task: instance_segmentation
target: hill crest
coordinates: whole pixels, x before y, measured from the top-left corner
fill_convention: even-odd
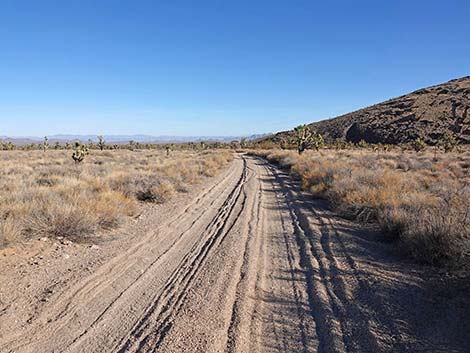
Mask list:
[[[308,124],[311,129],[315,130],[324,136],[325,140],[331,142],[338,138],[353,142],[365,141],[371,143],[385,143],[396,144],[409,142],[419,137],[423,138],[428,144],[435,144],[444,134],[449,133],[453,134],[463,143],[470,144],[470,75],[460,78],[451,80],[445,83],[423,88],[410,93],[346,114],[337,117]],[[292,135],[292,131],[285,131],[276,134],[269,139],[277,143],[284,137]]]

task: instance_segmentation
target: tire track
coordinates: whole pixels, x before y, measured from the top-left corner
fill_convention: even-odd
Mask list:
[[[305,269],[310,309],[316,323],[316,327],[319,344],[318,352],[346,352],[345,344],[345,340],[341,324],[337,316],[339,308],[331,294],[329,283],[330,278],[321,257],[311,248],[309,238],[315,237],[303,223],[300,212],[294,200],[292,195],[286,187],[273,167],[269,166],[269,171],[283,191],[285,203],[287,204],[297,244],[300,257],[300,266]]]
[[[282,237],[288,264],[290,271],[290,280],[295,303],[295,310],[299,319],[298,326],[298,331],[300,335],[302,351],[305,352],[309,352],[309,346],[307,330],[307,323],[308,319],[305,315],[304,311],[302,307],[301,292],[304,290],[298,284],[295,275],[297,269],[296,262],[296,257],[291,243],[292,239],[290,239],[291,234],[286,223],[285,215],[283,211],[283,206],[285,202],[283,195],[277,190],[278,186],[275,179],[270,180],[271,189],[276,191],[275,194],[275,199],[278,216],[280,220],[281,229],[280,233]],[[273,174],[267,166],[263,166],[269,176]],[[284,332],[283,337],[285,338],[289,333]],[[283,342],[283,347],[287,346],[285,342]]]
[[[248,209],[252,209],[248,223],[248,229],[243,254],[243,261],[239,271],[239,275],[235,291],[235,299],[232,306],[230,323],[227,332],[227,343],[225,348],[225,352],[236,352],[242,350],[246,346],[249,341],[246,332],[250,333],[253,320],[249,323],[243,321],[242,317],[248,316],[253,317],[254,303],[248,297],[247,293],[253,293],[256,280],[252,278],[254,273],[262,274],[263,268],[259,266],[260,258],[259,254],[260,246],[260,233],[264,232],[262,226],[264,218],[261,210],[262,204],[262,185],[260,181],[260,177],[252,167],[246,167],[253,172],[253,178],[257,179],[256,181],[259,187],[253,200],[254,207],[252,206]],[[245,325],[251,326],[245,331]]]
[[[366,279],[368,275],[361,271],[354,259],[350,256],[342,239],[331,218],[311,206],[310,210],[320,224],[321,237],[320,244],[328,260],[332,265],[332,275],[335,280],[332,282],[336,289],[336,291],[345,305],[346,310],[343,314],[345,323],[349,317],[357,317],[360,319],[353,324],[349,323],[348,328],[352,338],[356,341],[350,346],[351,350],[360,351],[372,347],[374,351],[381,351],[378,342],[379,338],[373,332],[373,326],[380,329],[383,335],[390,335],[396,349],[400,351],[406,351],[409,349],[401,342],[392,338],[400,336],[400,329],[391,321],[386,319],[388,316],[383,307],[374,297],[373,290],[367,302],[363,303],[359,298],[355,298],[354,293],[366,293],[371,292]],[[380,322],[363,311],[359,307],[360,304],[369,307],[373,307],[373,311],[377,313],[381,320]],[[335,244],[339,245],[340,254],[336,254],[331,247],[332,237],[332,232],[335,239]],[[349,282],[347,286],[340,273],[348,273]],[[344,257],[345,261],[339,261],[339,259]]]
[[[322,207],[308,202],[284,174],[260,159],[239,156],[218,184],[212,185],[157,228],[146,232],[139,242],[101,267],[97,272],[61,293],[48,311],[39,315],[31,327],[0,348],[2,352],[171,352],[237,353],[316,352],[324,353],[365,352],[385,352],[387,347],[406,352],[408,347],[395,338],[401,332],[393,319],[387,319],[387,310],[380,306],[380,299],[372,293],[367,277],[348,250],[341,229]]]
[[[214,184],[193,200],[180,212],[174,216],[164,225],[160,226],[159,230],[147,233],[140,242],[102,267],[98,272],[90,276],[69,291],[65,292],[54,305],[60,309],[56,314],[44,313],[36,319],[35,324],[30,330],[29,337],[39,336],[40,340],[17,340],[12,339],[6,347],[12,351],[27,351],[36,352],[39,345],[46,345],[51,336],[59,338],[55,344],[63,346],[66,342],[61,336],[62,332],[67,331],[79,315],[83,315],[84,302],[81,298],[90,303],[95,298],[106,298],[114,291],[113,284],[122,280],[126,283],[126,277],[135,277],[126,287],[113,295],[114,299],[96,313],[95,319],[87,326],[68,345],[73,345],[68,349],[73,351],[73,347],[93,328],[98,324],[105,314],[123,298],[138,282],[143,280],[157,263],[168,257],[170,252],[175,246],[194,226],[198,222],[211,210],[217,199],[214,194],[224,193],[223,189],[234,176],[240,172],[235,161],[219,184]],[[147,247],[163,229],[171,229],[176,224],[189,224],[183,231],[179,233],[160,255],[159,255],[135,276],[133,274],[142,261],[148,257],[153,257],[153,251]],[[41,334],[46,327],[49,335],[45,337]],[[193,219],[189,223],[183,220],[188,219]]]
[[[116,352],[132,352],[158,349],[172,325],[172,319],[179,311],[187,293],[188,288],[202,266],[210,251],[221,243],[226,235],[228,234],[243,208],[246,197],[243,192],[243,186],[246,181],[247,175],[246,160],[243,158],[243,172],[238,182],[212,221],[207,227],[205,241],[201,247],[193,247],[168,282],[162,293],[141,319],[131,332],[130,337],[120,345]],[[241,198],[240,212],[233,217],[233,211]]]
[[[377,352],[382,351],[376,332],[379,328],[383,337],[389,336],[396,342],[392,345],[399,351],[407,351],[407,347],[393,337],[400,337],[400,331],[389,319],[379,302],[372,307],[381,319],[378,323],[376,318],[365,312],[359,306],[360,301],[354,293],[371,293],[370,288],[364,278],[365,274],[361,273],[352,257],[348,254],[345,246],[331,218],[324,215],[322,209],[309,205],[301,208],[297,203],[304,203],[299,192],[295,194],[291,185],[286,185],[276,168],[269,166],[277,181],[285,189],[286,199],[299,235],[299,248],[307,262],[303,262],[310,268],[318,268],[320,281],[323,282],[324,294],[328,297],[326,312],[336,323],[337,330],[342,334],[332,340],[342,339],[342,345],[335,347],[328,344],[325,349],[326,352],[346,351],[351,352]],[[339,245],[340,254],[333,253],[332,246],[331,231],[335,237],[335,243]],[[361,305],[371,306],[375,301],[369,297],[368,302]],[[310,220],[308,215],[303,212],[303,208],[307,209],[310,215],[314,217],[314,221]],[[308,250],[313,257],[313,262],[309,261]],[[347,275],[348,283],[344,282]],[[386,330],[381,329],[385,324]],[[347,261],[340,261],[343,257]],[[350,318],[356,318],[353,322]],[[314,224],[318,223],[318,227]]]

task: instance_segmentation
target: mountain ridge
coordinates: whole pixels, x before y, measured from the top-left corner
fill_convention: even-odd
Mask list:
[[[470,144],[470,76],[464,76],[444,83],[422,88],[406,94],[336,117],[307,124],[310,128],[322,134],[327,142],[332,142],[337,138],[356,143],[362,140],[371,143],[386,143],[395,144],[406,143],[420,137],[430,144],[435,144],[446,134],[453,134],[461,143]],[[293,130],[280,132],[263,140],[269,140],[279,143],[282,139],[293,135]]]

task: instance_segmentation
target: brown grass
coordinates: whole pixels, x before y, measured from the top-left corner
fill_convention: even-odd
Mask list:
[[[185,192],[189,185],[196,184],[208,176],[213,176],[231,160],[232,154],[227,151],[216,151],[194,152],[176,151],[167,157],[163,151],[95,151],[80,165],[74,164],[70,156],[70,151],[46,151],[0,151],[0,247],[13,242],[33,237],[84,237],[100,230],[116,227],[128,216],[138,213],[139,201],[163,203],[179,192]]]
[[[423,153],[397,152],[380,153],[362,150],[350,150],[342,151],[324,150],[317,152],[308,151],[301,156],[292,151],[273,150],[252,152],[266,158],[300,177],[303,188],[318,197],[326,199],[342,216],[366,222],[378,222],[384,234],[401,241],[406,251],[421,261],[434,264],[449,263],[461,264],[463,259],[467,260],[470,252],[470,152],[439,154],[434,158],[432,151]]]

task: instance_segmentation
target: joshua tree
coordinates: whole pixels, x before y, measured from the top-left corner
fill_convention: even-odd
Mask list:
[[[48,137],[46,136],[45,136],[43,141],[42,148],[45,153],[46,151],[49,147]]]
[[[455,136],[452,134],[447,133],[445,134],[444,134],[440,141],[439,140],[438,144],[446,153],[448,152],[452,152],[453,151],[458,147],[459,143]]]
[[[168,156],[170,155],[171,147],[170,145],[166,145],[165,147],[167,157]]]
[[[304,125],[299,125],[294,129],[295,133],[295,142],[297,146],[297,150],[299,154],[302,154],[306,149],[313,148],[317,150],[324,146],[324,140],[322,136],[315,131],[312,131],[308,126]]]
[[[363,139],[362,139],[358,142],[357,146],[361,148],[366,148],[368,147],[368,143]]]
[[[348,148],[347,147],[347,142],[342,138],[336,138],[333,144],[333,146],[336,150],[340,150]]]
[[[416,152],[419,152],[424,150],[425,148],[426,150],[427,145],[426,143],[422,138],[418,137],[412,142],[412,146]]]
[[[82,162],[89,153],[89,147],[79,142],[75,142],[75,149],[72,155],[72,158],[77,164]]]
[[[55,150],[59,150],[61,146],[59,142],[57,141],[56,140],[54,147]]]
[[[289,142],[287,138],[285,137],[281,137],[280,140],[279,144],[281,149],[285,150],[288,149],[289,145]]]
[[[30,150],[34,150],[36,149],[36,145],[33,143],[29,144],[23,146],[23,150],[30,151]],[[1,141],[0,144],[0,149],[2,149],[1,146]]]
[[[98,146],[101,151],[103,151],[105,149],[106,145],[105,146],[105,141],[102,135],[99,135],[98,138]]]
[[[242,139],[241,137],[240,144],[241,148],[246,148],[247,146],[247,140],[244,136]]]
[[[239,142],[238,140],[234,140],[230,142],[230,148],[236,150],[240,148],[241,147]]]

